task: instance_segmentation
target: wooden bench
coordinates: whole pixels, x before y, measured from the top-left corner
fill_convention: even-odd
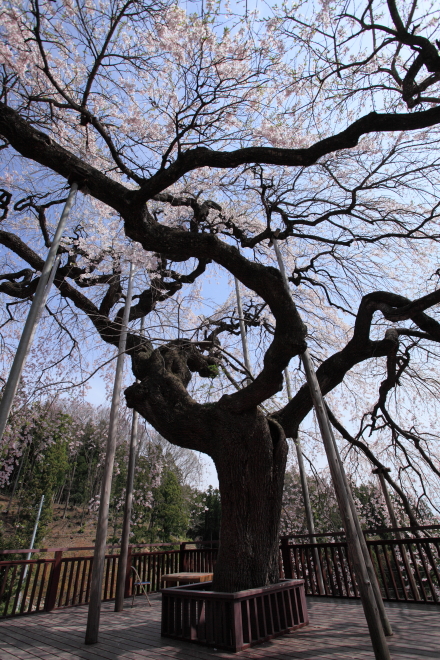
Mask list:
[[[161,581],[165,588],[189,584],[193,584],[211,581],[213,577],[213,573],[182,572],[183,573],[175,573],[162,575]]]

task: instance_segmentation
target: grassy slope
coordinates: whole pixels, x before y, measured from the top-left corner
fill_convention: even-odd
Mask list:
[[[75,547],[92,546],[95,538],[95,519],[86,515],[84,519],[85,523],[82,528],[80,527],[82,508],[69,507],[63,520],[64,505],[54,505],[53,522],[49,525],[43,540],[39,545],[41,547]],[[13,503],[7,517],[4,513],[10,498],[0,493],[0,518],[3,524],[3,532],[6,537],[14,535],[14,521],[16,509],[15,503]]]

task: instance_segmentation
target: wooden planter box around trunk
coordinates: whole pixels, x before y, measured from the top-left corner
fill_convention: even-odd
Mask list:
[[[162,589],[162,606],[161,635],[236,652],[292,631],[309,623],[303,580],[281,580],[279,583],[265,587],[232,593],[210,592],[211,582],[204,583],[203,587],[199,584],[195,584]]]

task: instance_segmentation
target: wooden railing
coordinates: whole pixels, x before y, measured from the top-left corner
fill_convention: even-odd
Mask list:
[[[366,540],[384,600],[440,604],[440,537]],[[347,544],[344,540],[319,543],[294,543],[287,536],[281,540],[281,553],[285,577],[304,579],[306,594],[333,597],[358,598],[359,594],[352,565],[347,550]],[[323,589],[319,587],[318,573],[321,572]]]
[[[39,558],[30,560],[0,560],[0,617],[13,616],[86,604],[89,598],[92,556],[66,556],[73,551],[92,551],[94,548],[59,548],[33,551]],[[384,600],[440,604],[440,536],[421,537],[410,534],[411,538],[389,539],[392,530],[368,530],[367,535],[379,532],[386,538],[366,539],[382,593]],[[280,565],[285,578],[304,579],[306,594],[331,597],[358,598],[359,594],[352,566],[347,553],[347,546],[342,533],[319,534],[323,542],[309,543],[307,534],[300,537],[282,537],[280,548]],[[150,582],[150,590],[154,592],[161,588],[162,574],[177,572],[213,572],[218,549],[211,544],[204,547],[199,544],[181,543],[176,550],[176,544],[153,544],[130,547],[126,576],[125,597],[132,596],[132,565],[143,580]],[[119,558],[118,554],[106,554],[102,600],[112,600],[115,596],[117,570]],[[0,555],[23,554],[29,550],[2,551]],[[422,531],[438,529],[440,526],[431,526]],[[322,577],[322,589],[319,588],[319,571]],[[135,594],[141,593],[138,586]]]
[[[91,554],[87,556],[66,556],[67,552],[90,550],[94,548],[58,548],[32,551],[39,554],[45,553],[46,557],[33,560],[12,560],[0,561],[0,617],[13,616],[85,604],[88,602],[93,558]],[[132,595],[132,565],[137,571],[142,579],[151,583],[150,591],[158,591],[161,587],[161,575],[181,571],[197,571],[212,572],[217,552],[216,548],[187,547],[194,544],[181,543],[176,550],[176,544],[145,544],[141,546],[130,546],[127,567],[125,593],[126,598]],[[106,554],[105,561],[102,600],[112,600],[115,596],[119,554]],[[0,552],[0,555],[27,553],[29,550],[10,550]],[[160,546],[168,546],[166,550],[152,550]],[[148,551],[138,551],[147,547]],[[47,554],[55,555],[48,559]],[[140,593],[138,586],[135,593]]]

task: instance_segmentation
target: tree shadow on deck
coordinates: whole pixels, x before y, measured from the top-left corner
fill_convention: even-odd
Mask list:
[[[97,645],[86,646],[83,641],[88,607],[79,607],[6,620],[0,622],[0,660],[105,660],[167,660],[171,658],[179,660],[206,660],[214,658],[249,658],[263,660],[321,660],[343,660],[347,659],[374,660],[363,612],[359,602],[313,598],[308,599],[310,626],[236,654],[210,649],[194,644],[160,637],[160,620],[161,606],[160,595],[153,595],[151,609],[142,597],[136,598],[134,609],[126,600],[126,609],[120,613],[113,612],[113,603],[104,603],[102,607],[100,641]],[[395,633],[390,643],[393,660],[437,660],[440,646],[440,632],[438,624],[439,608],[435,606],[412,606],[391,606],[388,611]]]

